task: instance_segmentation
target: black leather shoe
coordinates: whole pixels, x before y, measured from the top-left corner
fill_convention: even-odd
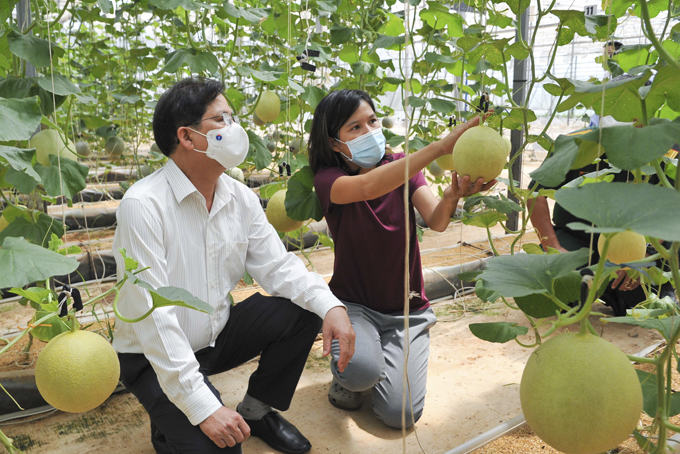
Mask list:
[[[310,442],[298,431],[296,427],[285,419],[277,411],[271,411],[259,420],[244,419],[251,430],[251,435],[255,436],[266,442],[269,446],[278,451],[288,454],[300,454],[308,452],[312,446]]]

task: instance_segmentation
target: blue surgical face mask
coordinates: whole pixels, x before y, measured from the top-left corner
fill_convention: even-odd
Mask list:
[[[347,145],[352,155],[352,158],[347,157],[344,153],[340,152],[348,161],[364,168],[372,168],[383,158],[385,151],[386,140],[380,127],[348,142],[344,142],[338,139],[334,139],[339,142]]]

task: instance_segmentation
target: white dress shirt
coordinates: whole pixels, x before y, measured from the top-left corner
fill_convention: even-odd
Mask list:
[[[151,267],[137,276],[156,288],[167,286],[183,288],[216,309],[212,315],[190,309],[175,306],[158,309],[143,321],[130,324],[117,319],[113,347],[120,353],[144,353],[157,374],[161,387],[168,397],[189,419],[193,425],[198,425],[222,406],[204,382],[194,352],[215,344],[215,340],[226,324],[230,313],[229,293],[243,277],[245,270],[271,295],[284,297],[323,318],[331,308],[343,305],[332,294],[320,275],[309,272],[298,257],[286,251],[276,231],[268,222],[256,195],[243,184],[223,174],[217,183],[212,207],[209,213],[204,198],[171,158],[163,168],[132,185],[125,195],[117,212],[118,224],[114,240],[114,252],[123,247],[128,255],[139,262],[139,269]],[[121,314],[128,318],[136,318],[148,311],[152,303],[148,291],[127,281],[121,291],[118,307]],[[123,277],[125,269],[121,254],[116,253],[118,277]]]

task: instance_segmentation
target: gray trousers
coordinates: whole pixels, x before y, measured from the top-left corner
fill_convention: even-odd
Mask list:
[[[372,406],[377,417],[390,427],[401,429],[402,400],[403,396],[404,351],[405,341],[404,318],[402,314],[383,314],[354,303],[344,302],[356,336],[355,353],[346,369],[342,373],[337,370],[337,363],[340,352],[337,340],[333,340],[331,352],[332,356],[331,371],[340,384],[348,390],[356,392],[372,389]],[[410,427],[422,414],[425,400],[430,338],[429,330],[436,322],[436,317],[431,307],[417,312],[411,312],[409,318],[409,335],[410,347],[408,359],[408,381],[410,388],[410,401],[408,390],[406,398],[406,427]]]

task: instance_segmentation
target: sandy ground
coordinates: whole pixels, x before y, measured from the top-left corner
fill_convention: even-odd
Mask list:
[[[415,430],[409,430],[403,440],[401,432],[387,428],[372,415],[369,393],[364,394],[364,406],[358,412],[345,412],[330,406],[326,395],[331,378],[327,359],[320,356],[320,341],[313,349],[290,410],[284,415],[300,428],[313,444],[312,453],[390,453],[403,452],[402,447],[405,441],[407,453],[443,453],[509,419],[520,414],[518,385],[523,368],[531,352],[514,343],[494,344],[479,340],[470,333],[468,325],[475,322],[505,321],[523,323],[522,316],[519,312],[497,305],[478,312],[469,312],[462,318],[451,322],[451,313],[459,306],[451,299],[434,304],[440,320],[432,330],[427,399],[424,413]],[[147,417],[142,408],[129,393],[115,395],[99,408],[83,414],[68,414],[56,412],[41,420],[1,427],[9,436],[15,438],[26,453],[75,454],[108,453],[152,454]],[[603,327],[593,316],[592,322],[605,338],[613,342],[627,353],[636,353],[658,339],[652,333],[624,325],[610,324]],[[233,409],[244,394],[248,376],[256,367],[256,362],[251,362],[234,370],[211,377],[225,404]],[[244,452],[254,454],[275,453],[257,438],[245,441]],[[608,309],[600,306],[601,311],[607,313]],[[418,437],[424,449],[419,448]]]

